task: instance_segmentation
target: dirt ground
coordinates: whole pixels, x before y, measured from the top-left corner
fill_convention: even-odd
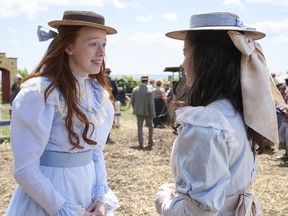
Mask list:
[[[125,113],[122,113],[121,126],[112,130],[110,136],[113,142],[107,143],[105,153],[109,185],[115,193],[119,200],[121,207],[115,212],[115,216],[153,216],[157,215],[155,210],[153,201],[155,192],[161,184],[171,182],[170,169],[169,163],[172,144],[175,137],[170,128],[158,129],[154,129],[154,136],[156,143],[152,151],[146,151],[134,149],[137,145],[137,129],[135,117],[131,115],[130,110]],[[257,195],[260,201],[262,210],[265,216],[288,216],[288,167],[283,167],[280,162],[276,160],[276,156],[282,155],[285,152],[277,150],[277,146],[274,146],[274,152],[270,151],[258,156],[259,174],[253,186],[250,190]],[[16,184],[12,174],[13,164],[13,158],[9,142],[0,144],[0,199],[2,204],[0,208],[0,216],[4,215]],[[144,135],[147,136],[147,128],[144,128]]]

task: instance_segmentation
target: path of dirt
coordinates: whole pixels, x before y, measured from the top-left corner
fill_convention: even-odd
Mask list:
[[[121,120],[121,127],[113,129],[110,136],[114,143],[107,143],[105,153],[108,175],[108,179],[110,186],[118,197],[121,207],[116,211],[115,216],[153,216],[157,215],[154,206],[154,195],[160,185],[164,183],[171,182],[170,169],[169,164],[171,147],[175,136],[170,128],[158,129],[154,130],[156,145],[152,151],[148,151],[138,150],[134,148],[137,144],[137,135],[135,118],[128,111]],[[279,166],[280,162],[275,160],[275,157],[284,153],[276,150],[274,154],[263,154],[258,156],[259,174],[254,185],[251,189],[252,192],[256,193],[259,199],[265,216],[288,216],[288,167]],[[0,199],[2,203],[0,210],[0,215],[4,215],[15,186],[16,184],[13,178],[12,170],[13,160],[11,149],[9,143],[0,144]],[[144,134],[147,135],[147,128],[144,128]]]

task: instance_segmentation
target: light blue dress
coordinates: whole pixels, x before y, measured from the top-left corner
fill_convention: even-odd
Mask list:
[[[101,201],[109,204],[108,215],[113,215],[114,210],[119,207],[117,198],[108,186],[106,169],[103,152],[108,135],[111,129],[114,116],[114,108],[110,101],[108,92],[95,80],[75,76],[79,83],[79,87],[78,91],[81,98],[81,109],[95,126],[94,132],[90,129],[89,134],[91,139],[96,141],[97,145],[89,145],[82,139],[82,133],[84,129],[84,125],[76,118],[73,119],[74,123],[73,128],[75,132],[79,135],[80,143],[83,149],[73,148],[69,142],[68,133],[65,127],[65,117],[67,114],[63,97],[57,88],[52,91],[45,103],[44,92],[51,82],[46,78],[33,78],[24,83],[20,92],[13,102],[11,130],[11,141],[14,157],[14,176],[19,186],[16,189],[8,207],[6,214],[8,216],[44,216],[48,215],[65,216],[80,216],[84,214],[84,210],[95,201]],[[56,166],[47,166],[44,160],[44,166],[41,161],[42,154],[48,152],[55,152],[65,156],[64,166],[57,164],[58,158],[52,158],[51,163],[56,163]],[[65,161],[75,155],[78,159],[81,151],[85,157],[81,159],[87,160],[86,155],[92,159],[83,165],[81,161],[73,160]],[[91,152],[90,156],[87,152]]]
[[[163,216],[188,216],[192,215],[211,216],[221,215],[222,216],[234,215],[234,212],[221,212],[225,198],[245,192],[255,180],[257,173],[257,166],[255,156],[251,149],[251,145],[247,138],[243,117],[236,111],[228,100],[222,99],[211,104],[206,107],[184,107],[176,110],[177,120],[181,125],[178,129],[178,135],[174,143],[171,156],[171,167],[177,195],[169,197],[162,208]]]

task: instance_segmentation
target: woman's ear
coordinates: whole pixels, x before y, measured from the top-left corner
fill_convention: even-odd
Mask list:
[[[71,47],[67,47],[65,50],[65,52],[69,55],[73,55],[73,52]]]

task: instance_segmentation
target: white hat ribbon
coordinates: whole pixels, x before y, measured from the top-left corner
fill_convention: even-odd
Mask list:
[[[275,104],[276,104],[282,107],[287,107],[286,103],[275,85],[267,67],[265,58],[259,44],[252,39],[247,37],[246,35],[236,31],[228,31],[229,36],[238,50],[242,53],[241,62],[241,84],[243,103],[243,110],[245,123],[254,130],[276,144],[278,143],[278,129]]]

